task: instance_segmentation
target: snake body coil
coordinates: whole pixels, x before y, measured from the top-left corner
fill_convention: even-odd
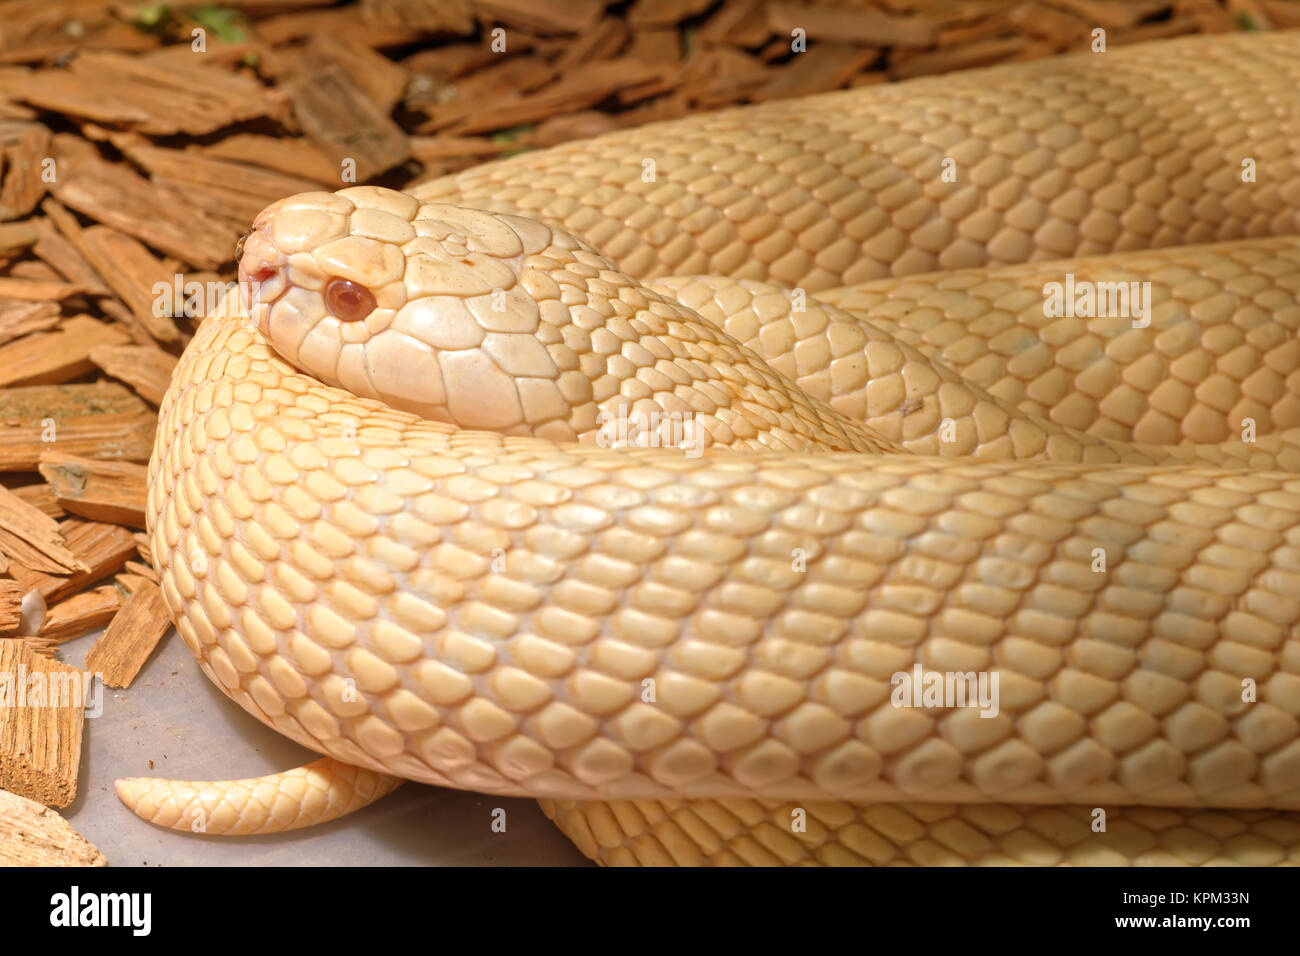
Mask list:
[[[1300,461],[1299,294],[1300,145],[1300,37],[1282,34],[1170,42],[706,115],[519,156],[402,194],[370,187],[292,197],[263,212],[244,246],[241,274],[261,285],[247,314],[229,299],[189,344],[164,403],[148,495],[153,551],[177,629],[209,678],[263,722],[350,769],[340,795],[330,793],[331,761],[282,781],[210,785],[124,780],[118,790],[142,816],[186,828],[197,806],[231,832],[268,832],[344,811],[404,779],[538,799],[586,854],[606,862],[1284,862],[1300,847],[1300,830],[1283,811],[1300,805]],[[1044,315],[1042,285],[1067,273],[1088,282],[1151,281],[1148,319]],[[898,706],[899,673],[996,676],[996,699],[983,706]],[[1089,827],[1095,806],[1114,813],[1105,834]],[[1242,181],[1243,158],[1259,164],[1259,182]]]

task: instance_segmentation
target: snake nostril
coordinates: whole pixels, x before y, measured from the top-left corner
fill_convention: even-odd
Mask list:
[[[347,322],[359,321],[367,317],[377,306],[376,300],[370,290],[364,286],[345,279],[336,278],[329,281],[325,290],[325,301],[328,311],[338,319]]]

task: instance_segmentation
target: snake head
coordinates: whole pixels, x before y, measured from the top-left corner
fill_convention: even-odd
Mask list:
[[[258,216],[243,243],[239,269],[249,315],[280,356],[300,370],[328,384],[433,419],[473,428],[519,429],[524,424],[517,384],[492,351],[528,352],[536,366],[549,362],[537,341],[538,305],[520,284],[524,258],[549,247],[551,230],[530,220],[438,203],[422,203],[408,194],[365,185],[339,191],[302,193],[276,202]],[[553,375],[555,366],[538,370]]]

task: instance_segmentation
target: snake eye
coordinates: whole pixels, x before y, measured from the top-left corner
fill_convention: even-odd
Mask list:
[[[328,312],[343,322],[355,322],[366,318],[377,306],[376,300],[368,288],[346,279],[336,278],[329,281],[325,289],[325,302]]]

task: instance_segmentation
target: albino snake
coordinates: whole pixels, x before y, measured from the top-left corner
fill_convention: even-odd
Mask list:
[[[140,816],[174,828],[254,834],[309,824],[363,805],[406,779],[491,793],[534,796],[585,854],[607,863],[1280,862],[1299,858],[1300,772],[1300,460],[1300,252],[1300,39],[1300,35],[1191,38],[695,116],[514,157],[399,193],[368,186],[292,197],[263,212],[243,246],[241,276],[261,283],[246,316],[231,295],[188,345],[163,406],[148,495],[153,554],[177,629],[209,678],[249,712],[327,759],[274,778],[205,784],[119,780],[118,793]],[[1070,282],[1150,281],[1149,321],[1045,315],[1044,286]],[[995,717],[968,706],[894,706],[895,676],[915,667],[996,677]],[[698,446],[617,448],[627,414],[667,413],[643,444]]]

